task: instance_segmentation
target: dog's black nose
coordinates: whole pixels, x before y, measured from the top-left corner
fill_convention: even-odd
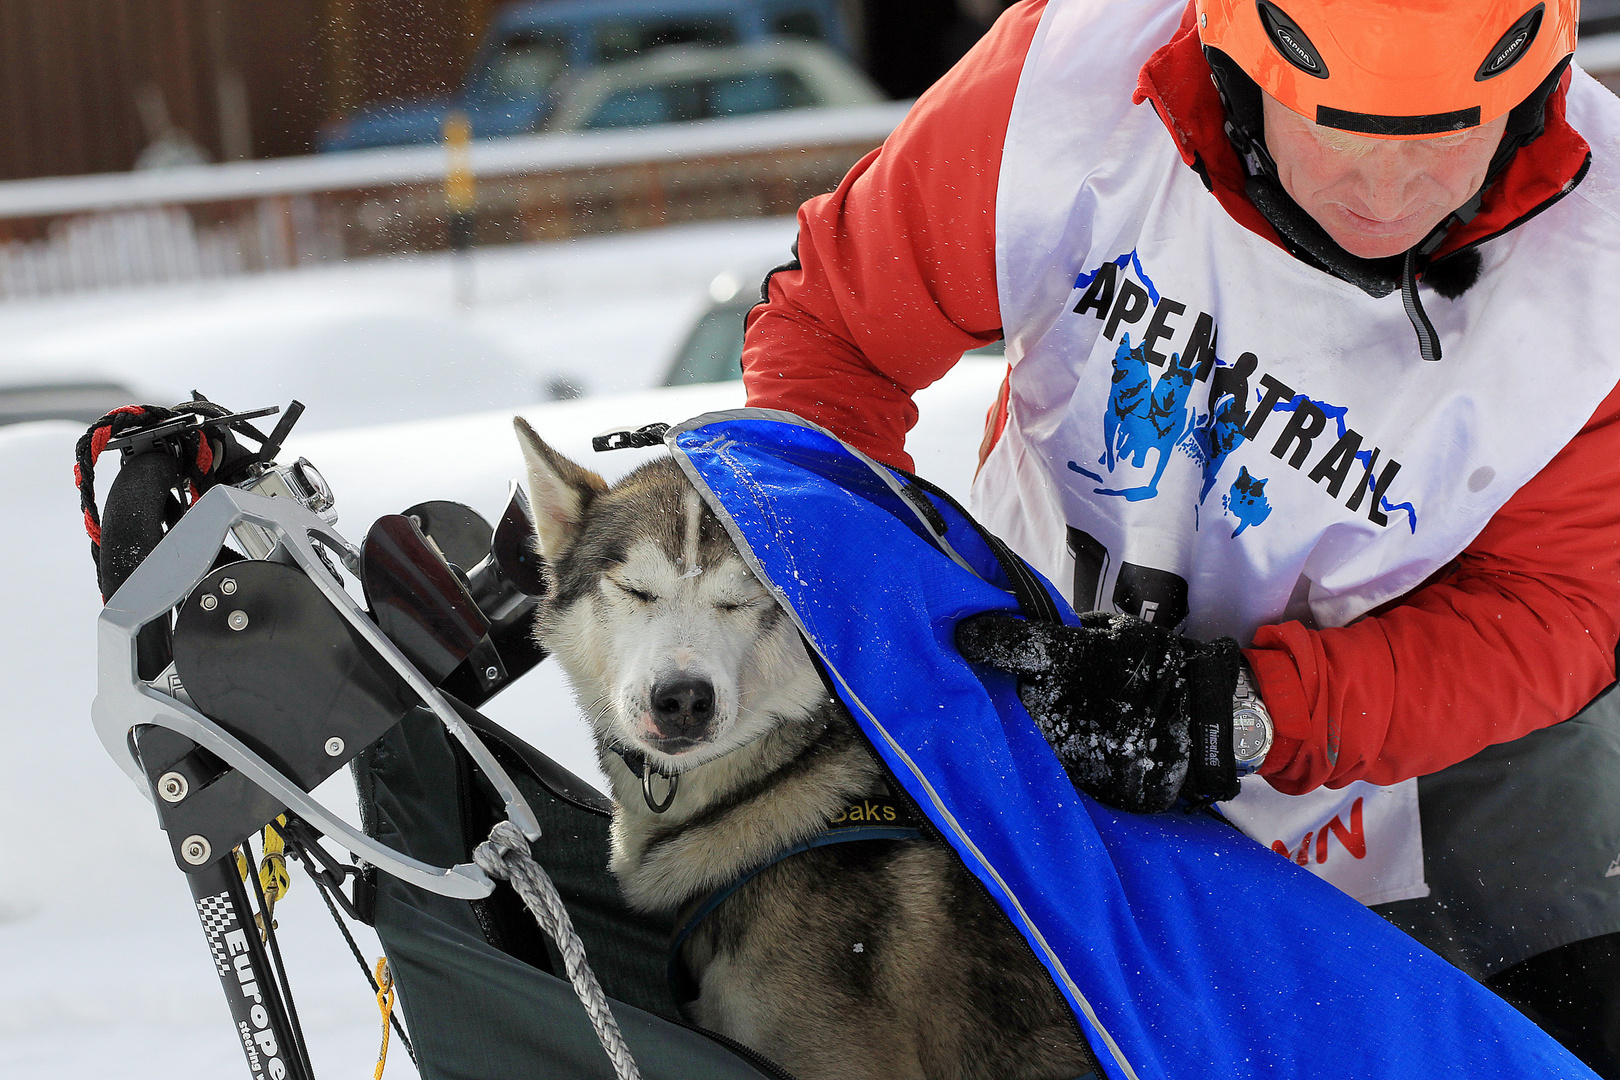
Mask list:
[[[714,692],[712,684],[707,680],[682,673],[656,685],[652,692],[651,708],[656,724],[666,737],[697,735],[710,723],[714,707]]]

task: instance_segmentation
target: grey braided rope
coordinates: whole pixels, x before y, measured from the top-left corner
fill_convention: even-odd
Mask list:
[[[584,1006],[598,1038],[610,1060],[618,1080],[641,1080],[640,1074],[599,983],[586,958],[585,950],[552,880],[531,856],[527,838],[510,822],[504,820],[493,827],[489,840],[481,843],[473,853],[474,862],[491,877],[510,882],[544,931],[556,942],[574,990]]]

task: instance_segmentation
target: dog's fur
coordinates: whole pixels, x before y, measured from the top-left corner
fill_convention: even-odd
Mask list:
[[[827,693],[794,626],[746,566],[721,526],[669,457],[643,465],[613,486],[553,451],[520,419],[515,422],[529,468],[529,485],[549,587],[536,619],[539,641],[560,659],[590,720],[615,797],[611,867],[632,907],[686,917],[702,898],[797,842],[823,831],[842,807],[885,788],[883,774],[845,711]],[[787,858],[752,879],[713,912],[683,946],[683,956],[700,989],[690,1019],[762,1052],[802,1080],[902,1080],[906,1078],[1073,1078],[1090,1066],[1072,1018],[1037,960],[978,883],[943,844],[923,839],[834,845]],[[661,816],[648,809],[639,777],[612,748],[632,748],[679,781],[673,804]]]

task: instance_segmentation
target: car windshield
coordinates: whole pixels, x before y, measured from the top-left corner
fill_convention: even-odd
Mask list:
[[[489,90],[496,95],[510,98],[536,96],[544,93],[567,66],[567,41],[553,35],[527,31],[512,36],[501,44],[490,64]]]
[[[770,22],[772,33],[777,37],[798,38],[816,41],[826,40],[826,31],[820,15],[812,9],[789,9],[781,11],[771,17]]]
[[[686,339],[666,380],[666,385],[673,386],[736,380],[742,378],[741,359],[744,343],[744,320],[755,305],[757,297],[749,295],[716,305],[703,314]],[[1005,341],[999,340],[968,352],[964,356],[999,360],[1005,357]]]
[[[620,21],[603,23],[599,28],[597,36],[597,59],[604,63],[638,58],[654,49],[677,45],[725,46],[739,43],[738,29],[734,20],[717,18],[686,18],[655,21]]]
[[[815,93],[797,72],[783,68],[628,87],[608,95],[584,126],[588,129],[605,129],[747,114],[817,105]]]
[[[690,334],[674,369],[667,380],[667,385],[682,385],[719,382],[740,379],[742,374],[740,362],[744,343],[744,318],[753,305],[749,303],[732,303],[714,308],[704,314]]]

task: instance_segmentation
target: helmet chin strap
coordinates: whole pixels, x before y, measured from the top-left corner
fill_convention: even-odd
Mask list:
[[[1334,241],[1324,228],[1289,196],[1280,181],[1277,166],[1264,141],[1264,120],[1260,87],[1222,51],[1206,46],[1204,50],[1226,113],[1225,131],[1248,175],[1244,193],[1278,233],[1291,254],[1381,299],[1399,287],[1404,307],[1415,332],[1422,358],[1429,361],[1441,360],[1441,344],[1417,291],[1417,273],[1430,271],[1430,258],[1454,227],[1468,223],[1479,213],[1485,193],[1518,151],[1544,132],[1546,101],[1563,76],[1569,57],[1557,66],[1531,96],[1510,112],[1507,126],[1478,191],[1404,254],[1375,259],[1356,257]],[[1454,252],[1440,260],[1449,269],[1444,287],[1436,283],[1436,291],[1450,299],[1460,295],[1477,280],[1480,259],[1476,250]]]
[[[1404,307],[1415,333],[1423,360],[1439,361],[1442,353],[1439,337],[1423,306],[1417,288],[1417,275],[1453,227],[1470,221],[1480,209],[1484,188],[1430,231],[1424,239],[1403,254],[1375,259],[1360,258],[1343,249],[1320,225],[1289,196],[1273,173],[1251,173],[1245,187],[1249,199],[1275,229],[1293,254],[1380,299],[1399,288]],[[1476,280],[1480,263],[1477,252],[1469,251],[1447,257],[1448,268],[1455,270],[1447,284],[1462,283],[1451,295],[1459,295]]]

